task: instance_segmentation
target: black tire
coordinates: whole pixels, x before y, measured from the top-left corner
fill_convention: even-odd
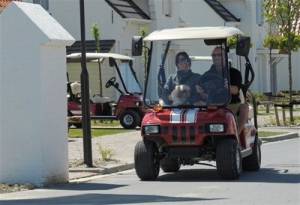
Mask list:
[[[260,169],[261,163],[261,144],[260,140],[256,137],[254,145],[252,148],[252,153],[251,155],[244,158],[242,164],[243,169],[246,171],[258,171]]]
[[[177,158],[170,158],[166,157],[164,158],[160,161],[160,165],[161,169],[165,172],[177,172],[180,168],[181,165]]]
[[[140,125],[141,121],[141,117],[140,117],[139,113],[133,110],[126,110],[120,115],[119,119],[121,124],[123,128],[128,129],[133,129]]]
[[[134,155],[135,167],[136,173],[141,180],[154,180],[158,177],[159,173],[159,166],[158,151],[155,144],[151,142],[147,141],[140,141],[136,144],[135,149]]]
[[[236,140],[234,139],[225,139],[218,142],[216,152],[216,162],[218,174],[224,179],[238,179],[242,170],[242,161],[240,149]]]

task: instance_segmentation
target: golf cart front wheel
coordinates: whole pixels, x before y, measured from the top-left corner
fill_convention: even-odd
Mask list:
[[[121,114],[120,119],[120,124],[121,124],[123,128],[128,129],[133,129],[140,125],[140,120],[141,122],[140,116],[136,111],[132,110],[129,110],[125,111],[125,112]]]
[[[218,142],[216,152],[216,162],[218,174],[223,178],[226,179],[238,179],[242,170],[242,161],[240,149],[238,144],[236,140],[234,139],[223,139]]]
[[[158,156],[158,150],[156,146],[153,142],[143,140],[138,142],[135,147],[134,156],[135,167],[136,173],[141,180],[154,180],[158,177],[159,173],[159,165],[160,167]]]

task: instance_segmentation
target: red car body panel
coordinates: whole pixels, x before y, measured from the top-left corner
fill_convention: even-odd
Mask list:
[[[121,95],[117,103],[116,109],[114,114],[118,117],[126,110],[130,109],[134,109],[139,111],[142,115],[143,117],[143,113],[147,110],[144,109],[142,96],[140,95]]]
[[[206,110],[195,109],[193,112],[192,109],[164,109],[158,112],[153,111],[146,113],[143,119],[142,124],[142,128],[146,125],[160,125],[161,131],[156,137],[163,139],[168,146],[174,146],[178,145],[183,146],[192,146],[190,145],[200,146],[204,144],[206,138],[212,136],[218,137],[218,136],[222,137],[226,136],[235,137],[239,141],[241,141],[242,146],[245,148],[246,144],[245,140],[246,138],[245,134],[240,140],[237,136],[237,129],[235,117],[231,111],[225,108],[218,109],[212,110],[204,109]],[[215,124],[224,124],[225,128],[225,131],[221,133],[212,133],[208,132],[207,126],[213,122]],[[153,133],[151,136],[145,135],[142,130],[142,137],[146,138],[153,139]],[[178,110],[178,113],[174,112],[174,110]],[[178,120],[174,120],[175,117]]]
[[[142,96],[140,95],[121,95],[117,103],[117,105],[114,113],[112,114],[118,117],[126,110],[131,109],[138,110],[142,117],[146,110],[143,105]],[[74,115],[81,115],[81,103],[79,102],[73,101],[69,101],[68,104],[68,110]],[[90,112],[91,116],[107,115],[102,112],[102,106],[101,108],[102,103],[90,103]]]

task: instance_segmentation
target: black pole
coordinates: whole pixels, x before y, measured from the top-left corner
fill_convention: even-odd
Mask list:
[[[82,116],[83,138],[83,145],[84,159],[84,163],[88,166],[86,167],[91,167],[93,166],[92,157],[92,153],[91,132],[90,116],[89,87],[89,78],[87,69],[86,64],[86,54],[85,33],[85,21],[84,4],[84,0],[80,0],[80,15],[81,37],[81,65],[82,69],[81,76],[81,82],[82,104]]]

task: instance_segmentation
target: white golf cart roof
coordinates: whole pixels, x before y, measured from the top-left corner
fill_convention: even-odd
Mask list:
[[[230,37],[236,35],[243,35],[243,32],[237,28],[233,27],[228,27],[222,26],[224,27],[193,27],[177,28],[158,30],[151,33],[143,39],[145,40],[143,41],[156,41],[173,40],[177,40],[198,39],[222,39]]]
[[[113,58],[117,60],[126,60],[130,61],[134,60],[134,59],[128,56],[114,53],[86,53],[86,57],[87,61],[96,60],[94,59],[99,59],[101,60],[107,58]],[[66,58],[71,59],[81,59],[81,53],[72,53],[66,56],[68,57]]]

